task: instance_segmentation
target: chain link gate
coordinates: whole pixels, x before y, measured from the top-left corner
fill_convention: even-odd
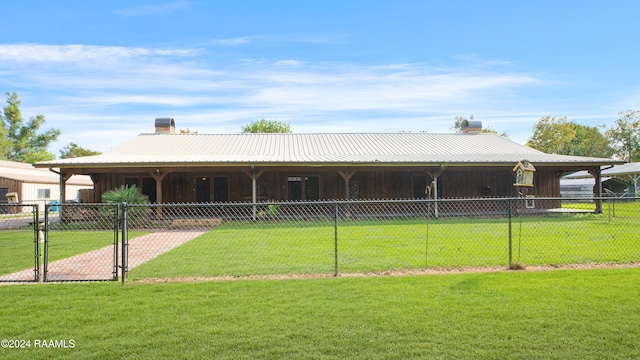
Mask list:
[[[38,282],[40,277],[40,242],[44,239],[40,230],[39,214],[37,205],[9,204],[1,204],[0,209],[0,282]]]
[[[45,206],[43,282],[80,281],[118,281],[119,258],[120,218],[120,204],[58,204]]]

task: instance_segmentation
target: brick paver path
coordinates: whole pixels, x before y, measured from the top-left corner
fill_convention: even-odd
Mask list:
[[[98,249],[71,257],[52,262],[48,266],[47,281],[92,280],[109,280],[113,278],[113,268],[114,246]],[[203,234],[206,231],[194,230],[169,230],[155,232],[129,240],[128,253],[128,266],[129,270],[185,243]],[[33,268],[21,272],[0,276],[0,280],[15,280],[32,281],[34,277]],[[118,244],[118,257],[121,257],[121,244]],[[117,259],[119,265],[122,259]]]

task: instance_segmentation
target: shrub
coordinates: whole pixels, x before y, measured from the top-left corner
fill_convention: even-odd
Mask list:
[[[101,196],[104,203],[114,204],[118,204],[126,202],[128,204],[148,204],[149,202],[148,196],[144,195],[139,188],[134,185],[132,186],[128,186],[122,185],[122,186],[106,192]],[[145,207],[134,207],[129,209],[129,221],[133,224],[146,220],[146,214],[149,209]],[[103,208],[103,215],[108,216],[115,216],[114,212],[112,208]]]
[[[131,204],[148,204],[149,202],[148,196],[144,195],[135,185],[128,186],[123,185],[118,188],[105,192],[102,197],[103,202],[108,203],[121,203],[125,202]]]

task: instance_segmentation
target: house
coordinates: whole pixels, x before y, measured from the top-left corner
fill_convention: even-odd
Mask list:
[[[534,184],[528,189],[528,196],[560,197],[560,178],[567,172],[585,170],[599,178],[601,166],[623,163],[618,160],[546,154],[516,143],[499,135],[481,133],[480,122],[464,123],[462,132],[454,134],[404,133],[224,134],[179,134],[175,132],[175,121],[171,118],[157,118],[155,133],[142,134],[101,155],[36,163],[37,168],[59,167],[61,179],[76,174],[90,175],[95,184],[92,202],[100,202],[102,193],[122,185],[137,185],[155,203],[183,203],[285,201],[310,201],[330,199],[455,198],[517,196],[519,190],[514,185],[515,179],[514,166],[524,159],[535,167]]]
[[[0,204],[8,204],[7,194],[16,193],[18,202],[25,204],[38,204],[41,212],[44,208],[44,204],[53,201],[60,201],[60,177],[58,169],[47,169],[35,168],[30,164],[5,161],[0,161]],[[77,175],[66,178],[64,191],[65,195],[64,200],[80,201],[80,190],[93,189],[93,183],[90,177],[85,175]]]

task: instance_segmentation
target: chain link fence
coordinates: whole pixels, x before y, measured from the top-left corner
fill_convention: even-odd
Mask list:
[[[365,201],[183,204],[71,204],[47,205],[42,226],[35,212],[17,233],[1,230],[3,253],[16,252],[11,244],[31,245],[31,253],[19,255],[36,263],[30,274],[30,281],[38,280],[39,264],[38,231],[43,241],[42,281],[67,281],[181,279],[264,276],[333,275],[352,273],[408,272],[427,269],[456,269],[486,267],[529,266],[560,266],[574,264],[636,263],[640,261],[640,199],[527,198]],[[28,266],[14,264],[5,268],[0,281],[27,279],[14,275]]]

